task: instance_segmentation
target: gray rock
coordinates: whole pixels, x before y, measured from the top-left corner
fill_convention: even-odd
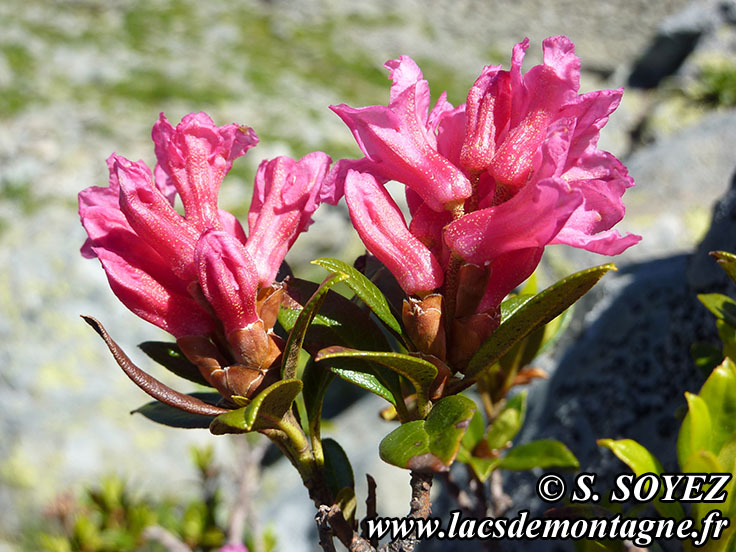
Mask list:
[[[712,50],[715,43],[723,47],[723,40],[714,38],[726,28],[735,24],[736,3],[731,0],[695,0],[680,11],[666,18],[660,25],[657,33],[652,39],[648,47],[635,63],[628,79],[629,86],[648,89],[657,87],[663,79],[678,72],[689,56],[698,50]]]
[[[599,438],[636,439],[661,460],[666,470],[677,471],[675,447],[686,390],[697,393],[704,379],[691,360],[689,348],[696,341],[718,342],[713,316],[697,301],[696,294],[704,291],[734,293],[736,289],[707,254],[712,249],[736,250],[736,174],[729,190],[715,208],[712,228],[694,254],[676,256],[629,266],[618,274],[605,277],[595,299],[587,296],[578,312],[585,312],[584,331],[571,339],[561,356],[551,364],[551,378],[533,385],[529,399],[529,414],[519,442],[542,438],[555,438],[567,444],[580,460],[581,470],[598,474],[598,490],[605,492],[615,474],[627,472],[627,468],[610,453],[595,445]],[[516,504],[543,508],[535,493],[533,476],[507,477],[507,490],[513,494]]]

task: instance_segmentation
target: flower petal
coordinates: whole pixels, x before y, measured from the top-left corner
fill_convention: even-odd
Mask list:
[[[629,177],[625,166],[612,155],[595,149],[579,159],[576,165],[563,175],[573,189],[578,190],[581,194],[583,201],[572,214],[552,243],[563,243],[598,253],[609,255],[616,255],[640,241],[642,237],[632,234],[622,236],[616,231],[609,230],[622,219],[625,213],[625,207],[622,200],[622,196],[627,188],[633,185],[633,180]]]
[[[259,141],[252,129],[234,124],[217,127],[206,113],[193,113],[184,117],[175,130],[162,113],[159,120],[153,127],[152,136],[158,161],[162,170],[171,177],[182,200],[187,218],[200,232],[209,228],[220,228],[217,205],[217,196],[221,182],[232,166],[232,161],[245,153]]]
[[[480,265],[486,265],[504,253],[521,249],[544,247],[555,237],[582,199],[579,193],[573,190],[561,179],[546,179],[537,183],[526,186],[514,197],[499,205],[467,214],[447,227],[445,233],[445,240],[450,248],[468,262]]]
[[[494,259],[491,264],[491,275],[488,282],[485,293],[478,306],[477,312],[494,314],[505,297],[532,274],[540,262],[543,253],[544,247],[535,248],[533,247],[506,252]]]
[[[267,286],[272,283],[288,250],[301,232],[305,231],[311,222],[311,216],[319,205],[321,188],[326,176],[331,161],[330,157],[321,152],[312,152],[297,162],[285,156],[262,162],[257,171],[253,197],[248,217],[249,237],[246,243],[246,249],[256,264],[260,278],[261,285]]]
[[[214,330],[214,321],[188,294],[185,283],[174,274],[157,252],[135,234],[120,211],[99,206],[87,208],[82,216],[82,222],[90,238],[91,248],[100,261],[105,271],[112,290],[122,303],[138,316],[178,337],[190,335],[205,335]]]
[[[574,117],[576,121],[575,133],[571,141],[570,156],[575,158],[583,154],[588,148],[597,144],[600,132],[608,121],[610,115],[619,105],[622,97],[623,89],[594,91],[586,94],[579,95],[564,105],[559,113],[559,117]]]
[[[432,209],[439,211],[446,209],[451,210],[472,194],[472,186],[462,172],[437,151],[437,141],[432,128],[450,105],[441,100],[433,111],[430,130],[429,107],[429,89],[415,63],[404,55],[398,60],[390,60],[386,65],[391,71],[393,82],[389,107],[373,106],[357,109],[342,104],[330,107],[347,124],[364,154],[374,165],[370,172],[381,178],[399,181],[413,188]]]
[[[142,161],[134,163],[120,156],[116,156],[115,168],[120,184],[120,207],[132,229],[167,262],[173,272],[182,279],[189,281],[196,280],[196,272],[194,268],[194,249],[200,233],[176,212],[158,188],[154,186],[150,171]]]

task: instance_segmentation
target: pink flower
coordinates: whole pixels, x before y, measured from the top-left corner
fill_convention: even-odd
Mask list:
[[[311,216],[321,201],[336,203],[343,191],[325,179],[331,160],[325,153],[314,152],[297,161],[285,157],[263,162],[259,168],[249,215],[250,240],[232,214],[218,209],[217,196],[221,182],[235,160],[258,142],[252,129],[233,124],[217,128],[205,113],[187,115],[175,129],[162,114],[152,130],[158,162],[153,176],[147,165],[114,155],[108,159],[109,187],[90,187],[79,194],[80,217],[89,237],[82,248],[83,256],[99,258],[117,297],[138,315],[179,337],[208,336],[219,329],[216,320],[221,322],[236,359],[246,359],[260,369],[280,353],[270,335],[281,296],[277,286],[270,288],[289,247],[311,222]],[[182,199],[185,215],[180,215],[173,207],[176,194]]]
[[[579,194],[583,199],[556,235],[546,243],[565,243],[602,254],[615,255],[639,241],[641,237],[632,235],[622,236],[612,228],[623,217],[625,210],[621,198],[625,190],[634,184],[625,167],[613,156],[596,148],[599,132],[620,102],[622,90],[607,90],[578,95],[580,61],[574,54],[574,45],[565,37],[552,37],[543,42],[544,63],[534,67],[522,76],[521,67],[528,39],[514,47],[511,72],[501,71],[499,67],[486,67],[469,93],[466,108],[466,129],[461,156],[462,168],[470,173],[480,170],[492,182],[489,191],[477,190],[479,207],[490,207],[504,202],[526,187],[533,186],[547,178],[557,178],[567,183],[571,192]],[[492,217],[491,211],[481,216]]]
[[[389,105],[355,109],[340,105],[332,109],[349,125],[366,158],[342,163],[375,176],[381,183],[394,178],[407,186],[407,199],[411,213],[410,234],[423,243],[444,271],[449,269],[452,254],[485,268],[491,273],[478,313],[495,309],[506,294],[533,272],[547,244],[562,243],[613,256],[641,240],[637,235],[622,236],[612,228],[626,212],[620,197],[633,183],[624,166],[614,156],[597,148],[598,134],[620,101],[622,90],[607,90],[578,95],[580,61],[574,54],[574,45],[565,37],[552,37],[543,42],[544,61],[522,75],[521,67],[528,40],[515,46],[509,72],[498,66],[486,66],[469,91],[466,103],[455,108],[442,95],[430,113],[428,85],[414,62],[405,56],[387,63],[393,81]],[[344,175],[349,208],[361,217],[376,194],[374,185],[348,185]],[[380,259],[382,245],[367,242],[367,231],[359,231],[368,248]],[[402,277],[402,263],[394,260],[387,267]],[[427,280],[440,281],[432,268]],[[403,255],[405,265],[411,257]],[[412,294],[411,285],[403,289]]]
[[[246,250],[256,263],[260,284],[266,286],[272,283],[286,254],[300,233],[306,230],[311,222],[311,216],[322,201],[335,204],[339,198],[334,196],[334,191],[328,186],[323,186],[331,160],[329,156],[321,152],[312,152],[298,161],[285,157],[280,157],[261,163],[257,171],[253,196],[248,216],[249,237],[246,244]]]
[[[204,335],[215,329],[214,321],[188,293],[186,282],[177,276],[169,265],[152,246],[136,234],[117,203],[119,192],[118,174],[115,156],[111,156],[107,163],[110,168],[110,187],[91,187],[79,193],[79,210],[82,223],[89,236],[82,249],[83,255],[98,257],[106,273],[112,290],[125,305],[137,315],[169,332],[177,338],[190,335]]]
[[[222,224],[218,215],[217,198],[221,182],[232,166],[233,160],[243,155],[258,142],[257,136],[251,128],[233,124],[217,127],[206,113],[188,114],[175,129],[162,113],[159,119],[154,125],[152,133],[158,165],[162,173],[171,180],[183,203],[186,217],[198,230],[203,231],[211,228],[222,229]]]
[[[134,163],[120,156],[114,156],[113,169],[116,173],[119,184],[119,208],[134,232],[145,242],[155,250],[177,276],[187,281],[197,280],[194,265],[194,250],[200,233],[190,221],[179,215],[159,189],[155,186],[149,168],[141,161]]]
[[[251,129],[232,124],[217,128],[208,116],[202,113],[189,115],[174,129],[162,114],[152,131],[159,163],[156,167],[156,180],[142,161],[133,162],[114,154],[107,161],[110,175],[108,187],[91,187],[79,193],[79,214],[89,237],[81,249],[84,257],[98,257],[106,273],[112,289],[121,301],[136,314],[178,337],[211,334],[216,328],[216,322],[190,292],[190,285],[197,282],[199,276],[195,258],[195,249],[203,231],[209,228],[225,231],[240,243],[245,242],[245,232],[232,214],[217,209],[217,190],[232,161],[258,142]],[[179,215],[172,205],[178,191],[185,207],[185,216]]]

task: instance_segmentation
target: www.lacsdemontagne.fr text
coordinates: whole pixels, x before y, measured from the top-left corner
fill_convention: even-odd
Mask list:
[[[530,518],[528,510],[519,511],[515,518],[463,518],[459,509],[451,512],[447,528],[443,529],[441,520],[437,518],[420,519],[410,518],[373,518],[365,521],[368,538],[406,539],[413,534],[420,540],[432,538],[443,539],[486,539],[490,540],[511,539],[575,539],[617,539],[628,540],[637,546],[649,546],[654,539],[665,539],[692,540],[695,547],[701,546],[709,539],[718,540],[730,522],[717,510],[711,511],[703,518],[701,529],[697,530],[694,520],[687,518],[678,521],[672,518],[624,518],[620,514],[609,518],[566,519],[552,518]]]

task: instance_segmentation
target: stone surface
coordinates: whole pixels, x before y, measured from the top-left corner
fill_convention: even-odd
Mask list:
[[[556,360],[547,363],[551,378],[533,385],[529,398],[529,414],[519,442],[541,438],[556,438],[567,444],[580,460],[581,471],[597,473],[603,483],[599,489],[605,491],[614,474],[626,472],[626,467],[609,452],[597,447],[595,441],[601,438],[632,438],[644,445],[659,458],[667,471],[677,471],[675,444],[681,420],[685,391],[697,392],[705,379],[690,358],[689,347],[698,340],[718,344],[713,316],[697,300],[696,293],[723,292],[733,295],[736,289],[707,252],[713,250],[736,250],[736,174],[731,187],[714,209],[713,224],[703,242],[692,255],[682,255],[631,265],[617,274],[606,277],[593,294],[585,298],[577,312],[584,313],[582,333],[568,337],[567,345]],[[533,477],[526,475],[507,478],[507,489],[512,490],[518,504],[541,506],[535,495]]]

